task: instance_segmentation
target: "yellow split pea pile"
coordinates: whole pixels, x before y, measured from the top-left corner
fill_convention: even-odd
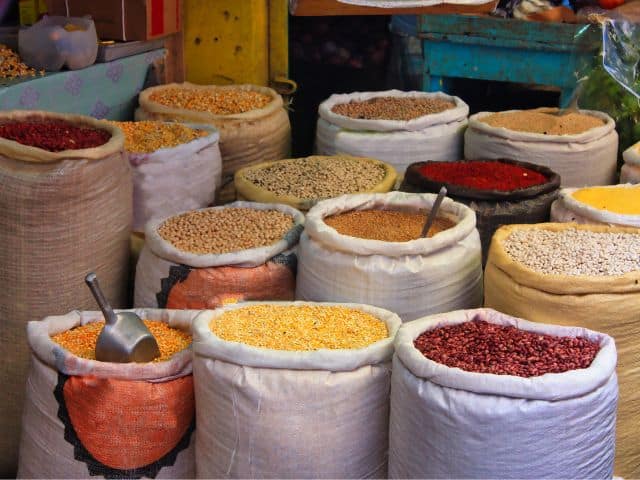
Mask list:
[[[177,123],[168,123],[149,121],[142,121],[140,122],[110,122],[122,130],[125,135],[125,150],[134,153],[150,153],[163,148],[172,148],[182,144],[188,143],[196,139],[207,135],[208,131],[193,129]]]
[[[207,112],[218,115],[227,115],[245,113],[249,111],[263,108],[273,100],[270,96],[260,92],[237,89],[204,90],[200,89],[167,88],[151,94],[150,100],[165,106],[170,107],[196,111]]]
[[[357,309],[337,306],[317,306],[313,305],[293,306],[263,304],[229,310],[213,320],[210,325],[211,331],[223,340],[243,343],[248,345],[276,350],[307,351],[322,349],[353,349],[364,348],[389,336],[385,323],[372,315]]]

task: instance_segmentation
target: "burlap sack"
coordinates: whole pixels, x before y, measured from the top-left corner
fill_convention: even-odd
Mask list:
[[[516,229],[542,228],[555,231],[571,228],[576,228],[599,232],[628,232],[637,233],[638,229],[597,225],[581,225],[570,223],[550,223],[537,225],[513,225],[500,228],[494,235],[485,272],[485,306],[518,317],[525,317],[531,321],[588,328],[606,333],[614,338],[618,353],[618,373],[620,392],[616,438],[616,456],[615,473],[626,478],[640,478],[640,432],[637,427],[637,419],[640,414],[640,347],[637,340],[640,335],[640,271],[618,276],[573,276],[540,274],[511,259],[502,246],[505,239]]]
[[[5,112],[0,115],[0,121],[58,119],[111,131],[113,137],[104,145],[97,148],[53,153],[0,138],[0,264],[2,268],[2,287],[0,291],[0,352],[4,365],[0,372],[0,407],[3,413],[0,422],[0,476],[13,474],[17,463],[19,430],[28,357],[25,329],[26,322],[52,314],[62,314],[74,308],[95,308],[95,301],[84,283],[84,276],[92,270],[97,273],[106,296],[116,306],[123,306],[126,299],[130,229],[132,218],[132,183],[130,169],[122,153],[124,139],[120,130],[104,122],[80,116],[39,112]]]
[[[117,364],[83,359],[72,354],[53,341],[49,336],[104,318],[100,312],[76,312],[61,316],[48,317],[41,321],[28,322],[28,338],[32,353],[23,421],[23,433],[20,448],[19,478],[150,478],[193,478],[195,474],[194,452],[192,435],[195,427],[195,403],[190,349],[185,350],[162,362]],[[190,332],[192,320],[200,312],[140,309],[134,311],[143,319],[162,321],[175,328]]]

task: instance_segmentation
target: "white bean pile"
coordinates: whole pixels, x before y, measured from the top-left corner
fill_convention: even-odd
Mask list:
[[[614,276],[640,270],[640,233],[593,232],[586,230],[570,229],[559,231],[554,231],[543,229],[522,229],[513,231],[503,243],[503,247],[508,255],[513,259],[540,273],[547,274],[605,276]]]

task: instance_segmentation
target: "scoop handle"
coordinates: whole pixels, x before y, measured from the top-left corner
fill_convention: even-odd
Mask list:
[[[91,272],[85,277],[85,281],[104,315],[106,324],[111,325],[116,323],[117,319],[116,315],[112,308],[106,299],[99,285],[97,277],[95,273]]]
[[[442,202],[447,193],[447,189],[443,186],[440,190],[436,199],[429,213],[421,234],[421,237],[426,237],[429,231],[437,216],[438,209],[439,209]]]

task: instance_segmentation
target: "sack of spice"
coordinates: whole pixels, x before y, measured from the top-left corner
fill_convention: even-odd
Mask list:
[[[563,189],[559,199],[553,203],[551,211],[551,221],[556,222],[574,222],[582,224],[601,224],[640,227],[640,185],[626,184],[622,185],[591,187],[576,189]]]
[[[244,202],[235,202],[226,206],[195,210],[163,219],[149,221],[146,228],[146,241],[136,269],[134,306],[155,306],[173,309],[204,309],[215,308],[227,302],[249,300],[294,300],[296,256],[292,249],[298,242],[304,221],[303,213],[285,205]]]
[[[617,372],[620,386],[620,399],[618,413],[615,474],[627,478],[640,477],[640,433],[635,425],[640,411],[640,347],[637,340],[640,331],[640,229],[599,225],[581,225],[570,223],[548,223],[535,225],[511,225],[500,228],[494,235],[485,271],[485,305],[510,315],[525,317],[531,321],[589,328],[606,333],[615,339],[619,356]]]
[[[218,145],[219,133],[212,126],[144,121],[142,122],[113,122],[117,127],[124,131],[125,139],[125,148],[133,173],[134,191],[133,195],[134,209],[133,231],[142,232],[147,222],[153,218],[164,217],[191,209],[207,207],[214,203],[216,191],[221,182],[221,159]]]
[[[410,165],[407,170],[400,190],[408,192],[429,193],[437,193],[442,186],[446,186],[450,198],[469,206],[476,214],[476,222],[482,244],[483,264],[485,264],[492,236],[496,229],[505,224],[522,223],[536,223],[548,221],[552,203],[557,197],[560,185],[560,177],[548,168],[529,163],[500,159],[498,160],[460,160],[448,162],[420,162]]]
[[[616,347],[612,337],[583,328],[537,324],[488,309],[476,309],[435,315],[403,324],[396,336],[392,376],[390,421],[389,478],[611,478],[613,471],[616,411],[618,392],[616,373]]]
[[[138,309],[133,311],[143,319],[159,344],[161,356],[150,363],[109,363],[95,360],[96,339],[104,324],[102,312],[76,312],[60,316],[53,316],[28,323],[28,341],[32,352],[23,421],[23,430],[20,448],[19,478],[87,478],[92,475],[107,478],[195,478],[194,448],[191,437],[195,427],[195,409],[191,355],[191,323],[199,312]]]
[[[281,160],[263,163],[238,170],[235,175],[235,183],[239,200],[248,200],[257,202],[286,204],[302,211],[307,211],[320,200],[331,198],[350,193],[386,193],[394,188],[397,177],[395,169],[388,164],[374,159],[344,155],[334,156],[312,156],[304,158]]]
[[[640,183],[640,141],[634,145],[628,148],[623,154],[624,164],[621,169],[620,179],[621,183],[633,183],[635,184]]]
[[[469,108],[460,98],[441,93],[409,92],[391,90],[380,92],[357,92],[349,94],[335,94],[320,104],[316,135],[316,152],[322,155],[333,155],[341,153],[374,158],[388,162],[402,175],[409,164],[426,159],[433,160],[455,160],[462,157],[463,139]]]
[[[386,478],[387,468],[390,375],[394,336],[401,322],[395,313],[366,305],[293,302],[250,303],[224,307],[201,315],[194,321],[194,376],[197,406],[196,468],[199,478]]]
[[[51,314],[62,314],[74,308],[90,308],[95,306],[95,301],[83,281],[88,271],[95,271],[100,277],[105,294],[115,306],[124,307],[127,289],[129,242],[132,214],[132,184],[130,168],[122,154],[123,134],[110,124],[86,117],[44,112],[20,111],[0,113],[0,249],[0,263],[2,271],[2,287],[0,291],[0,353],[5,362],[0,374],[0,407],[3,413],[0,423],[0,476],[14,476],[17,464],[19,429],[28,361],[25,327],[28,321]]]
[[[289,157],[291,146],[291,132],[288,114],[285,109],[282,97],[270,88],[248,85],[216,86],[212,85],[204,86],[187,83],[156,86],[142,91],[139,96],[140,107],[136,112],[136,120],[159,120],[214,125],[220,133],[220,150],[222,157],[222,189],[218,194],[218,201],[223,204],[234,200],[236,194],[233,185],[233,175],[239,168],[268,160],[277,160]]]
[[[606,114],[601,112],[582,110],[578,113],[559,115],[557,109],[544,108],[535,110],[516,110],[496,113],[488,112],[477,113],[469,118],[469,127],[465,134],[465,143],[464,156],[469,159],[509,159],[527,162],[547,167],[560,175],[563,187],[579,187],[591,185],[605,185],[615,183],[616,175],[618,138],[613,119]]]
[[[437,195],[393,192],[385,194],[370,194],[348,195],[320,202],[309,211],[298,249],[298,272],[296,298],[302,300],[366,303],[394,311],[406,322],[428,314],[480,306],[482,302],[482,272],[480,239],[475,224],[475,215],[470,208],[446,198],[441,205],[437,219],[427,238],[419,238],[428,212]]]

